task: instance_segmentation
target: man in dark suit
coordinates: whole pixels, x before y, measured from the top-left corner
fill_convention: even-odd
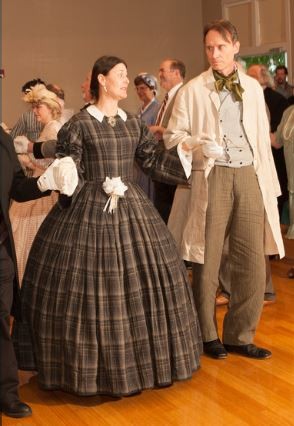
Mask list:
[[[160,86],[166,91],[166,95],[158,112],[156,123],[155,125],[150,127],[150,129],[156,136],[160,143],[163,143],[163,131],[167,128],[169,120],[171,116],[173,107],[177,92],[183,84],[183,81],[186,73],[185,66],[182,61],[175,59],[166,59],[160,64],[159,75]],[[154,182],[154,204],[166,224],[167,223],[173,201],[176,185],[170,185],[160,182]]]
[[[267,67],[261,64],[253,64],[247,69],[247,74],[259,81],[259,82],[263,88],[265,101],[270,115],[270,129],[272,133],[276,132],[278,126],[282,118],[283,112],[288,108],[289,104],[288,100],[274,89],[271,81],[271,77],[267,69]],[[287,175],[283,147],[279,149],[272,147],[272,151],[277,172],[282,194],[278,198],[278,206],[281,221],[284,203],[288,200]]]
[[[279,93],[271,88],[267,86],[264,90],[265,101],[267,105],[270,112],[270,125],[272,133],[276,132],[278,126],[282,118],[283,112],[287,109],[289,105],[288,100]],[[288,191],[288,181],[283,147],[279,149],[272,147],[272,151],[277,172],[282,194],[278,199],[278,204],[280,219],[282,222],[282,217],[284,205],[287,201],[289,196]]]
[[[21,202],[39,198],[50,194],[49,189],[60,189],[64,188],[64,181],[54,176],[52,170],[51,165],[47,170],[40,178],[26,178],[16,155],[11,137],[0,126],[0,411],[8,416],[16,418],[26,417],[32,414],[31,408],[20,400],[18,392],[18,384],[19,386],[17,364],[10,334],[10,313],[18,319],[20,316],[20,289],[17,274],[16,257],[11,226],[8,212],[11,199]],[[63,162],[61,168],[64,168]]]

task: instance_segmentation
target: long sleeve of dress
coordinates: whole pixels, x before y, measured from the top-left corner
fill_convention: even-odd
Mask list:
[[[139,144],[136,151],[136,160],[145,173],[152,177],[152,179],[165,183],[172,184],[186,184],[188,183],[186,175],[177,151],[177,145],[169,150],[166,149],[162,141],[158,142],[146,126],[142,123],[141,130],[141,136]]]

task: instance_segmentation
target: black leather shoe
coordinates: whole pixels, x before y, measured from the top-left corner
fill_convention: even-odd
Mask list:
[[[30,407],[26,404],[18,400],[11,403],[3,404],[1,406],[1,410],[6,416],[16,418],[20,418],[27,417],[32,415],[32,411]]]
[[[288,272],[288,278],[293,279],[294,277],[294,267],[292,267]]]
[[[224,344],[225,349],[229,352],[235,353],[244,356],[251,358],[258,359],[266,359],[271,358],[272,354],[269,350],[262,348],[260,348],[253,344],[241,345],[230,345]]]
[[[225,348],[221,342],[220,339],[218,339],[208,342],[203,342],[203,350],[205,354],[213,358],[218,359],[223,359],[227,357],[227,352]]]

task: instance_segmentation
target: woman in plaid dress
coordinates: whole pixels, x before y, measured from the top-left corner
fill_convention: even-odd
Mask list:
[[[103,57],[98,59],[93,67],[91,89],[95,103],[79,113],[63,126],[58,135],[57,157],[71,156],[77,165],[79,176],[79,185],[71,198],[60,197],[59,201],[44,221],[33,244],[23,281],[22,296],[23,323],[16,323],[13,331],[20,369],[37,370],[41,388],[66,391],[81,395],[107,394],[117,396],[130,395],[145,389],[168,386],[174,381],[190,378],[198,367],[202,345],[198,321],[184,264],[179,257],[173,238],[144,191],[133,181],[134,159],[153,177],[168,182],[186,184],[187,180],[177,154],[166,151],[156,142],[146,126],[137,118],[118,108],[118,101],[127,97],[128,81],[125,62],[117,57]]]

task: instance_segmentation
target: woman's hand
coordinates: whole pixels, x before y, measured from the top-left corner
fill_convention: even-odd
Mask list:
[[[278,149],[282,148],[282,145],[276,142],[276,133],[270,133],[271,146],[276,149]]]
[[[152,125],[154,126],[149,126],[149,130],[153,133],[155,137],[158,141],[163,139],[163,134],[165,130],[165,128],[161,126],[160,126]]]

